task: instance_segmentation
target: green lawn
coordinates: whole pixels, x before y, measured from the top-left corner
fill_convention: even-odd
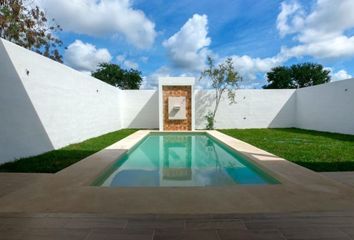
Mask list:
[[[48,152],[37,156],[20,159],[16,161],[7,163],[0,165],[0,172],[24,172],[47,173],[54,173],[63,169],[83,159],[88,156],[93,154],[99,151],[121,139],[122,139],[138,130],[134,129],[125,129],[110,133],[97,137],[90,139],[80,143],[70,145],[66,147]]]
[[[219,131],[239,139],[281,157],[310,169],[317,171],[354,171],[354,136],[352,135],[337,134],[324,132],[313,131],[297,129],[228,129]]]

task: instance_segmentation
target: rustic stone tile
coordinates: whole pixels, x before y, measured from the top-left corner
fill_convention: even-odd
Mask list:
[[[191,120],[192,122],[191,113],[191,87],[189,86],[163,86],[163,101],[164,109],[163,107],[164,117],[164,130],[176,131],[187,130],[191,130]],[[186,97],[186,113],[187,119],[183,120],[169,120],[168,115],[168,98],[169,96],[173,96],[177,97],[184,96]]]

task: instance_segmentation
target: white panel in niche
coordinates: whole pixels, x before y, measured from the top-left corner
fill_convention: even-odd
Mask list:
[[[169,119],[172,120],[185,120],[186,118],[186,97],[182,97],[169,97],[168,100],[168,105]]]

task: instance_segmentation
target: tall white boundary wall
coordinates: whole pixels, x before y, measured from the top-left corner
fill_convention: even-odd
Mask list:
[[[80,142],[87,139],[120,129],[121,125],[119,90],[103,82],[33,52],[20,47],[5,40],[0,40],[0,47],[0,163],[23,157],[35,155],[54,149],[60,148],[69,144]]]
[[[159,129],[159,99],[157,90],[120,90],[103,82],[56,62],[4,40],[0,39],[0,164],[23,157],[32,156],[124,128],[138,128]],[[292,127],[350,134],[354,134],[354,79],[350,79],[317,86],[295,90],[236,90],[236,104],[230,105],[226,96],[221,102],[216,117],[216,128],[281,128]],[[211,90],[195,90],[195,129],[204,129],[206,124],[205,115],[213,109],[213,99],[215,92]]]
[[[235,104],[230,104],[226,93],[219,105],[215,119],[215,128],[265,128],[272,127],[276,128],[287,127],[293,127],[295,118],[294,113],[296,101],[295,100],[295,90],[257,90],[236,90]],[[201,129],[205,128],[206,122],[205,117],[208,112],[212,112],[214,108],[215,91],[211,90],[199,90],[195,92],[196,106],[196,128]]]
[[[121,123],[123,128],[138,128],[157,129],[159,126],[159,103],[158,94],[157,90],[125,90],[121,92],[120,96],[121,108]]]
[[[306,88],[298,89],[296,92],[296,98],[297,100],[295,116],[296,116],[295,127],[314,130],[350,134],[354,134],[354,79],[350,79],[348,80],[338,81]]]

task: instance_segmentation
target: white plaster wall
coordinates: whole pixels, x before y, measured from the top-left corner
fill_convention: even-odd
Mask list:
[[[354,134],[354,79],[349,79],[311,87],[299,89],[296,93],[297,94],[296,121],[296,127],[306,129],[350,134]]]
[[[159,107],[158,90],[123,90],[120,95],[121,109],[121,120],[123,128],[148,128],[157,129],[159,126]]]
[[[216,116],[215,127],[220,129],[233,128],[266,128],[270,127],[274,128],[287,127],[293,127],[295,123],[295,104],[296,106],[295,90],[237,90],[236,93],[235,104],[230,105],[226,93],[220,103]],[[204,117],[208,112],[213,110],[215,96],[215,92],[212,90],[195,90],[196,110],[196,129],[205,129],[206,121]]]
[[[33,52],[1,39],[0,46],[0,132],[0,163],[22,157],[34,155],[47,151],[58,148],[106,133],[120,129],[120,107],[119,90],[103,82],[58,63]]]
[[[0,163],[13,160],[17,158],[35,155],[123,128],[151,128],[155,129],[159,127],[159,98],[157,90],[119,90],[103,82],[6,41],[0,39]],[[354,134],[354,79],[352,79],[296,90],[236,90],[236,104],[229,105],[226,94],[220,105],[216,117],[216,128],[261,128],[294,127],[324,131]],[[195,119],[196,129],[204,129],[206,123],[204,116],[213,109],[214,90],[195,90]]]

